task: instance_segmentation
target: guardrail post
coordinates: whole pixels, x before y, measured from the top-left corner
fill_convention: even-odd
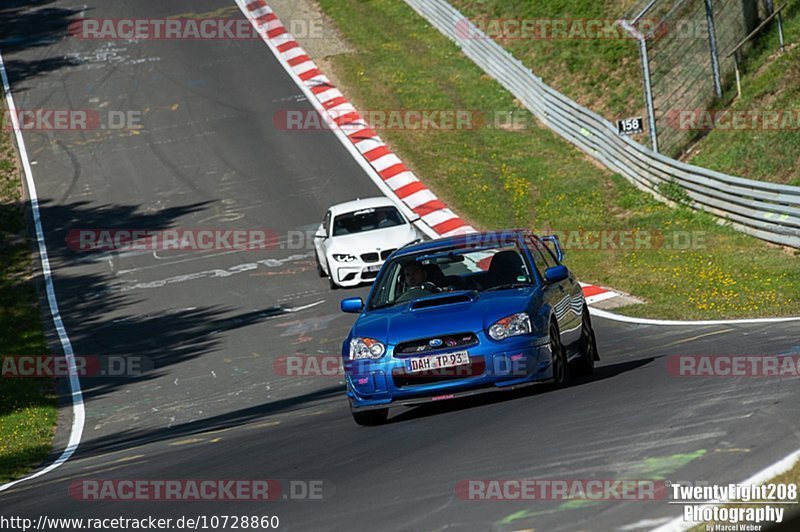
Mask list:
[[[739,59],[739,54],[737,50],[733,55],[737,88],[737,92],[739,99],[742,96],[741,79]]]
[[[642,65],[643,78],[645,93],[645,103],[647,108],[649,132],[653,151],[659,153],[657,128],[655,115],[652,86],[651,73],[649,61],[649,54],[645,35],[633,26],[637,21],[631,21],[620,19],[617,23],[639,42],[640,53]],[[645,13],[650,6],[637,17],[637,20]],[[655,3],[655,0],[651,5]]]
[[[649,130],[653,151],[659,153],[657,128],[655,114],[652,87],[648,48],[645,38],[639,39],[644,83],[645,87],[645,96],[648,116]]]
[[[712,0],[705,0],[705,4],[708,27],[708,32],[714,87],[717,98],[722,98],[722,91],[720,70],[717,43],[714,17]]]

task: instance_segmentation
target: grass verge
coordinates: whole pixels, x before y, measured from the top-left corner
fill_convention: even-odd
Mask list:
[[[529,120],[523,127],[504,127],[491,122],[477,129],[461,130],[388,129],[379,132],[398,154],[449,205],[480,228],[529,227],[539,230],[575,231],[582,239],[567,241],[567,263],[583,281],[612,286],[646,299],[648,303],[622,309],[626,314],[678,319],[698,319],[800,315],[800,274],[797,253],[780,249],[716,224],[711,217],[685,208],[671,209],[630,185],[625,179],[597,167],[572,146]],[[329,59],[350,100],[361,110],[483,110],[489,117],[521,113],[518,102],[405,4],[391,0],[320,0],[320,4],[355,51]],[[603,231],[641,232],[650,238],[650,246],[615,249],[614,239],[598,248],[592,239]]]
[[[496,38],[497,42],[521,60],[548,84],[577,102],[611,119],[634,116],[635,112],[644,113],[644,107],[638,44],[621,30],[615,29],[607,35],[615,38],[581,38],[579,32],[575,38],[552,38],[559,34],[551,29],[544,37],[518,38],[513,29],[504,34],[497,24],[504,20],[550,21],[575,20],[580,28],[591,28],[590,24],[580,24],[580,21],[603,21],[603,26],[612,26],[617,19],[622,18],[633,8],[633,0],[507,0],[453,0],[451,4],[481,27],[485,27],[491,37],[508,35],[512,38]],[[606,35],[603,31],[595,30],[598,35]]]
[[[33,265],[30,245],[26,235],[20,178],[15,151],[8,129],[3,129],[0,135],[0,363],[8,356],[47,354],[47,345],[43,332],[38,298],[32,280]],[[7,373],[0,373],[0,484],[18,478],[41,463],[50,451],[57,417],[56,398],[52,379],[7,377]]]

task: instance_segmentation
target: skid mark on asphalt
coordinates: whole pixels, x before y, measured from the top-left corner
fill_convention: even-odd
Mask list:
[[[695,341],[712,336],[729,333],[737,330],[733,328],[726,328],[728,329],[719,330],[701,334],[687,338],[682,339],[662,345],[657,346],[650,349],[644,351],[660,350],[671,347]]]
[[[234,16],[239,14],[241,10],[235,5],[204,12],[189,12],[172,15],[168,18],[206,19],[225,18]]]
[[[513,513],[507,516],[497,523],[501,525],[507,525],[519,520],[566,511],[585,508],[599,505],[600,503],[596,501],[580,500],[572,500],[560,504],[557,508],[545,510],[524,510]]]
[[[701,449],[692,452],[645,458],[643,461],[634,464],[627,473],[616,477],[620,480],[626,479],[639,480],[662,480],[694,461],[701,458],[707,454],[707,450]],[[561,503],[558,507],[547,509],[528,509],[515,512],[498,521],[497,525],[507,525],[518,521],[565,511],[578,510],[599,505],[607,501],[595,501],[584,499],[573,499]]]
[[[693,461],[703,457],[707,454],[707,450],[703,449],[698,450],[690,453],[683,453],[660,457],[646,458],[641,464],[636,466],[634,473],[643,478],[663,480],[670,474],[684,467]]]
[[[75,474],[51,479],[43,482],[30,484],[12,488],[8,493],[17,493],[46,486],[58,485],[73,480],[85,479],[88,471],[95,475],[101,473],[105,473],[120,470],[130,466],[137,466],[148,462],[148,460],[140,460],[146,455],[137,455],[124,461],[129,463],[120,463],[124,460],[103,463],[92,466],[83,466],[80,471]],[[75,460],[72,465],[86,461],[101,459],[107,457],[103,454],[102,456],[83,459]]]
[[[167,444],[170,446],[182,446],[189,445],[202,442],[204,442],[207,440],[200,438],[191,438],[189,439],[181,440]]]
[[[137,454],[133,455],[125,456],[121,458],[109,461],[104,461],[100,463],[92,465],[81,465],[81,471],[90,471],[110,466],[116,466],[120,464],[125,464],[147,457],[143,454]],[[97,460],[97,458],[86,458],[88,459],[76,460],[75,464],[81,464],[85,461],[90,461]],[[104,456],[100,459],[108,457]]]
[[[278,420],[266,422],[253,424],[243,427],[250,430],[267,428],[276,426],[282,423],[279,419]]]
[[[703,440],[716,439],[727,436],[728,432],[718,431],[698,435],[673,438],[665,438],[653,443],[631,444],[622,444],[618,446],[606,448],[598,451],[582,451],[578,454],[562,461],[550,463],[545,467],[538,466],[533,470],[527,470],[520,468],[508,473],[529,476],[533,474],[537,476],[548,475],[562,475],[564,470],[569,470],[571,474],[581,474],[592,475],[597,472],[598,464],[610,457],[615,457],[628,454],[651,452],[660,448],[676,447],[690,445],[702,445]],[[617,471],[631,471],[642,465],[642,460],[633,460],[629,461],[618,461],[602,464],[605,469]],[[586,463],[587,467],[575,467],[580,463]]]
[[[112,292],[126,292],[139,289],[151,289],[162,288],[167,285],[183,283],[200,279],[227,278],[247,272],[251,272],[259,269],[259,267],[274,268],[280,268],[285,264],[301,260],[306,259],[311,255],[304,254],[302,255],[294,255],[281,259],[266,259],[253,262],[240,264],[226,269],[215,269],[175,276],[164,279],[154,281],[137,283],[138,282],[123,282],[108,289]]]

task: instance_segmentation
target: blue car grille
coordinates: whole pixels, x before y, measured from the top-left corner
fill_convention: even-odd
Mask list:
[[[397,356],[408,356],[426,354],[436,351],[473,346],[478,344],[478,337],[473,333],[459,333],[414,340],[400,343],[396,347],[393,353]]]

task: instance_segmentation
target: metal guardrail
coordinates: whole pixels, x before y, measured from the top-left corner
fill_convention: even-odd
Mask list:
[[[693,208],[711,213],[738,230],[766,241],[800,249],[800,187],[776,184],[737,177],[695,166],[658,154],[626,137],[620,136],[615,125],[552,89],[507,51],[485,35],[457,10],[444,0],[405,0],[408,5],[461,48],[464,54],[511,92],[544,124],[613,171],[622,175],[639,188],[667,203],[674,204],[667,196],[663,186],[677,184],[685,191],[687,204]]]

